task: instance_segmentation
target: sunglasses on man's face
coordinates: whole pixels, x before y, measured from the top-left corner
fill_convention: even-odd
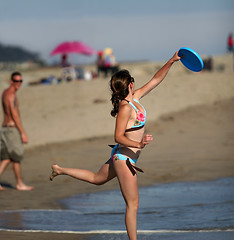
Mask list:
[[[131,79],[131,83],[135,82],[134,78],[132,76]]]
[[[21,80],[13,80],[15,79],[11,80],[15,83],[22,83],[23,82],[22,78]]]

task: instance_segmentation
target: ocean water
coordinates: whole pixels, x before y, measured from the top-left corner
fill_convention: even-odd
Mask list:
[[[161,184],[139,189],[140,198],[140,202],[138,214],[138,221],[139,239],[170,239],[203,240],[234,239],[234,178],[224,178],[213,181],[203,182],[185,182],[165,184]],[[125,206],[120,190],[114,190],[95,193],[76,195],[70,198],[62,199],[61,203],[65,206],[65,210],[32,210],[0,211],[0,230],[19,231],[38,231],[61,232],[86,234],[88,240],[101,239],[119,239],[123,240],[127,238],[124,224]]]

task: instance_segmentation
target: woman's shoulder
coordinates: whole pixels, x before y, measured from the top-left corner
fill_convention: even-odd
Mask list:
[[[124,101],[123,103],[122,101],[119,107],[119,114],[121,112],[122,113],[126,113],[126,114],[131,112],[132,109],[130,105],[127,101]]]

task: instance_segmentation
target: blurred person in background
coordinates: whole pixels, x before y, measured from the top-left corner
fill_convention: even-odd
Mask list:
[[[233,50],[233,37],[231,33],[230,33],[228,37],[228,40],[227,45],[228,45],[227,47],[228,49],[227,48],[228,52],[233,52],[234,48]]]

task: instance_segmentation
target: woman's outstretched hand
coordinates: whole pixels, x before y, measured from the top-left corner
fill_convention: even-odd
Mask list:
[[[178,51],[173,55],[172,59],[171,57],[172,62],[175,62],[181,59],[182,58],[178,56]]]
[[[144,148],[146,146],[144,145],[148,145],[150,142],[150,141],[154,140],[153,139],[152,135],[146,134],[143,138],[141,142],[140,143],[140,148]]]

